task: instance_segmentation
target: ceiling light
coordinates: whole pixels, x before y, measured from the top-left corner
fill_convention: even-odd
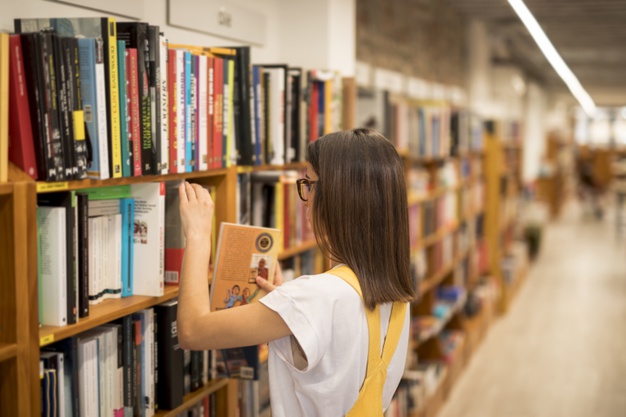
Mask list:
[[[539,47],[552,66],[565,83],[571,92],[589,116],[593,116],[596,108],[595,104],[590,96],[582,86],[576,77],[558,53],[532,14],[522,0],[508,0],[512,7],[524,24]]]

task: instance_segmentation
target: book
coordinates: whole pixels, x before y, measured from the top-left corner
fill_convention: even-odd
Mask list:
[[[126,74],[128,105],[128,119],[129,139],[132,157],[132,161],[133,167],[132,171],[134,176],[138,176],[142,175],[141,129],[141,117],[140,106],[138,69],[137,56],[137,50],[134,48],[128,48],[126,51]]]
[[[73,37],[98,38],[102,41],[102,45],[105,79],[107,130],[108,142],[111,147],[111,175],[115,178],[121,177],[121,156],[119,108],[118,83],[117,69],[118,71],[117,54],[116,29],[115,18],[107,17],[96,17],[92,18],[66,18],[14,19],[15,33],[21,33],[36,32],[42,30],[52,28],[61,36]]]
[[[126,43],[123,41],[118,41],[118,71],[119,79],[118,83],[119,87],[119,98],[120,102],[119,106],[120,116],[120,133],[122,160],[122,176],[127,177],[132,176],[131,172],[132,164],[132,148],[130,147],[129,128],[129,118],[128,113],[129,107],[128,103],[127,82],[126,55]]]
[[[168,88],[169,70],[168,65],[169,61],[168,42],[163,33],[160,33],[159,40],[159,63],[157,67],[157,98],[159,102],[157,106],[160,112],[160,118],[159,122],[160,132],[161,149],[160,153],[161,157],[161,174],[167,174],[170,172],[169,155],[169,149],[170,145],[169,136],[169,105]]]
[[[8,134],[9,160],[34,179],[38,179],[37,161],[35,154],[35,146],[31,122],[31,117],[28,100],[28,91],[29,87],[26,78],[22,45],[20,35],[11,35],[9,39],[9,58],[10,68],[8,72],[9,76],[9,105],[11,109],[11,116],[8,120]]]
[[[131,185],[131,195],[135,200],[134,249],[134,295],[162,296],[164,288],[164,227],[165,205],[165,182]]]
[[[280,230],[253,226],[241,225],[223,222],[220,228],[214,266],[214,274],[211,289],[211,310],[215,311],[246,304],[256,300],[259,288],[256,283],[256,277],[260,276],[272,282],[276,268],[278,255],[281,245]]]
[[[217,311],[251,303],[258,300],[260,289],[256,283],[256,277],[260,276],[273,282],[277,264],[277,258],[281,245],[280,230],[222,222],[220,230],[214,264],[214,271],[210,295],[212,311]],[[222,369],[216,375],[232,378],[253,379],[258,378],[258,346],[230,349],[223,349],[218,352],[216,368]]]
[[[177,324],[177,300],[172,300],[166,303],[155,306],[157,318],[157,326],[159,330],[157,334],[159,373],[158,377],[159,381],[157,393],[158,405],[158,409],[172,410],[181,405],[183,401],[183,351],[178,343]]]
[[[77,235],[78,257],[78,314],[79,318],[84,318],[89,316],[89,218],[88,195],[83,193],[76,193],[77,219]]]

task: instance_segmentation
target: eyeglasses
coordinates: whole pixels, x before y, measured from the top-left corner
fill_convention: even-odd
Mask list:
[[[308,179],[304,178],[301,178],[296,181],[299,196],[302,201],[307,202],[309,194],[313,186],[318,181],[312,181]]]

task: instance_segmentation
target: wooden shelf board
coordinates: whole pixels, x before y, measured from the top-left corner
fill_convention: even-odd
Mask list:
[[[8,182],[6,183],[0,183],[0,195],[8,195],[12,194],[13,190],[13,184]]]
[[[2,362],[13,358],[16,357],[17,353],[17,346],[16,344],[6,343],[0,343],[0,362]]]
[[[317,248],[317,240],[310,240],[312,241],[305,242],[301,244],[291,248],[284,250],[278,254],[278,260],[283,260],[287,259],[304,252]]]
[[[229,170],[225,168],[206,171],[200,171],[176,174],[160,175],[152,175],[109,179],[105,180],[98,180],[90,179],[61,182],[49,182],[37,181],[37,193],[72,190],[77,190],[89,188],[101,187],[154,182],[201,178],[224,176]]]
[[[227,379],[218,379],[220,380],[211,381],[206,385],[199,389],[185,396],[181,405],[173,410],[161,410],[155,413],[155,417],[174,417],[192,407],[206,397],[223,388],[228,384],[229,380]]]
[[[51,326],[45,326],[41,327],[39,333],[41,347],[69,337],[73,336],[97,326],[128,315],[138,311],[167,301],[174,298],[178,295],[178,286],[165,286],[164,295],[160,297],[140,296],[133,296],[125,298],[105,300],[101,304],[90,306],[90,314],[88,318],[80,319],[78,323],[61,327]]]
[[[420,295],[423,295],[430,290],[440,284],[443,279],[451,272],[452,272],[461,261],[468,255],[472,248],[467,248],[461,255],[456,257],[452,262],[429,278],[423,281],[420,285],[420,290],[419,288]]]

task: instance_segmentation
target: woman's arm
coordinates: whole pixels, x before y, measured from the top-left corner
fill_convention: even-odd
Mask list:
[[[186,239],[186,246],[183,260],[179,293],[178,315],[177,319],[179,343],[183,349],[201,350],[248,346],[264,343],[292,334],[283,319],[276,313],[261,303],[256,303],[211,313],[207,279],[211,246],[211,235],[213,211],[213,202],[207,190],[198,185],[185,182],[179,188],[181,219]]]

